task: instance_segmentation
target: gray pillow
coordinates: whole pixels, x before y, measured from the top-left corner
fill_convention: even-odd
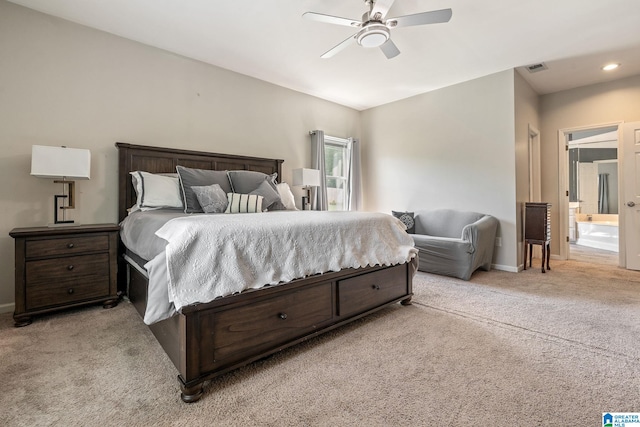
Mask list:
[[[402,212],[392,211],[392,215],[398,219],[405,224],[407,233],[410,234],[415,234],[415,227],[414,212]]]
[[[185,213],[204,212],[192,187],[195,186],[206,186],[214,184],[218,184],[225,193],[232,191],[228,176],[226,171],[218,171],[198,169],[194,169],[181,166],[176,166],[176,170],[179,176]]]
[[[280,210],[278,209],[274,209],[276,202],[280,202],[282,206],[280,194],[269,184],[268,180],[263,180],[256,189],[247,194],[254,195],[259,195],[263,197],[262,208],[266,210]]]
[[[219,184],[215,184],[207,186],[192,186],[191,188],[194,192],[200,205],[205,213],[221,213],[225,212],[228,203],[227,194],[222,189]]]
[[[231,184],[232,190],[235,193],[247,194],[256,189],[265,179],[277,193],[276,181],[277,173],[270,175],[261,172],[244,170],[234,170],[232,171],[228,171],[229,180]]]

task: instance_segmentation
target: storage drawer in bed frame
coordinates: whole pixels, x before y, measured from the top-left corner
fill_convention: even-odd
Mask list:
[[[218,376],[361,317],[394,303],[410,304],[412,293],[410,264],[401,264],[396,266],[353,269],[310,277],[282,285],[247,291],[233,296],[218,299],[206,304],[200,304],[184,307],[181,314],[149,326],[152,331],[180,373],[179,378],[184,402],[191,402],[199,399],[204,381]],[[147,279],[135,269],[130,267],[129,298],[140,314],[145,315]]]

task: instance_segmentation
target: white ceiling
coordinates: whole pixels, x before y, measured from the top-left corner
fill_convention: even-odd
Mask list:
[[[328,60],[319,56],[357,31],[350,28],[302,19],[302,13],[309,11],[359,20],[367,9],[364,0],[9,0],[14,3],[133,40],[361,110],[508,69],[545,62],[549,69],[533,74],[519,69],[535,90],[542,94],[640,74],[640,0],[396,0],[387,17],[392,17],[446,8],[453,9],[453,17],[448,23],[392,29],[392,39],[402,53],[389,61],[378,48],[367,49],[354,44]],[[606,73],[599,68],[610,60],[622,64],[618,70]]]

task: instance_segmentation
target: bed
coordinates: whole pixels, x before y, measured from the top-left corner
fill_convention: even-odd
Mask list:
[[[378,265],[359,268],[348,268],[311,275],[274,286],[267,286],[217,298],[209,302],[192,304],[181,307],[177,314],[148,326],[170,359],[177,368],[182,400],[188,404],[202,398],[204,382],[303,341],[372,313],[394,303],[410,304],[412,295],[412,279],[417,267],[417,256],[408,261],[387,266]],[[137,203],[130,172],[141,170],[156,174],[175,172],[177,165],[194,168],[218,171],[233,170],[248,170],[281,176],[282,160],[117,143],[119,161],[119,220],[123,221],[128,215],[127,209]],[[121,295],[126,295],[143,318],[147,309],[149,290],[149,276],[134,263],[122,241],[119,246],[118,269],[118,290]]]

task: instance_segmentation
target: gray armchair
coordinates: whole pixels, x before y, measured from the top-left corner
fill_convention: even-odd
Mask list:
[[[497,219],[493,216],[474,212],[466,212],[448,209],[429,211],[415,211],[415,234],[411,235],[419,252],[419,263],[418,270],[438,274],[456,277],[465,280],[469,280],[473,272],[479,268],[489,271],[491,267],[498,223]]]

